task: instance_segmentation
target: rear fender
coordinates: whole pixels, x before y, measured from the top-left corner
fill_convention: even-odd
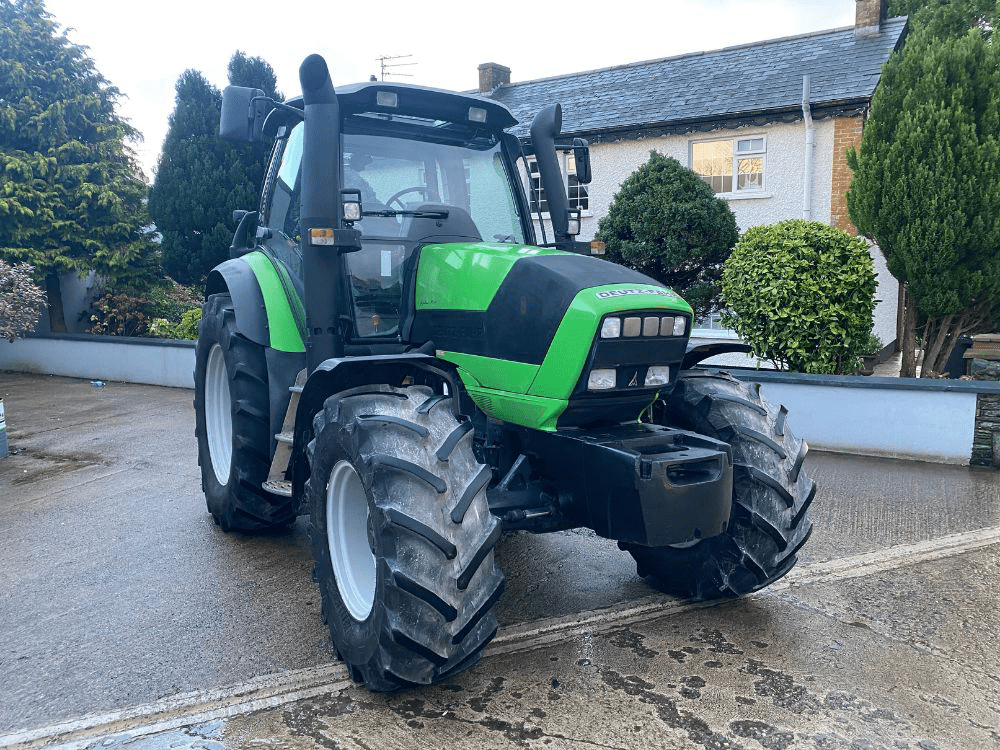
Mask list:
[[[246,338],[255,343],[264,346],[269,346],[269,336],[264,299],[255,275],[250,266],[239,258],[221,263],[210,272],[206,286],[206,297],[218,293],[229,293],[235,310],[237,331]]]
[[[228,292],[232,298],[235,311],[237,331],[252,342],[284,352],[295,353],[305,353],[305,348],[300,324],[293,310],[293,301],[288,297],[295,294],[290,282],[283,283],[279,270],[263,252],[255,251],[241,257],[224,262],[211,271],[206,287],[206,295],[223,292]]]

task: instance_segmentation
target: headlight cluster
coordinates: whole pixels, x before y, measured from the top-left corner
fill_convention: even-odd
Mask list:
[[[602,339],[618,338],[623,336],[629,338],[639,337],[672,336],[682,336],[686,333],[687,319],[684,315],[676,316],[633,316],[619,317],[611,316],[604,319],[600,333]]]
[[[602,321],[599,334],[601,340],[632,338],[655,339],[663,343],[653,347],[646,354],[654,361],[660,357],[653,352],[663,352],[664,337],[682,337],[687,333],[688,319],[685,315],[664,315],[635,313],[609,316]],[[612,363],[606,359],[589,372],[587,378],[587,391],[597,391],[642,387],[651,388],[669,385],[671,376],[671,366],[664,364],[640,365],[645,355],[640,354],[640,358],[614,359],[616,366],[607,366]],[[647,345],[638,345],[644,351]]]
[[[599,368],[591,371],[588,378],[587,387],[589,391],[614,389],[617,385],[617,370],[613,368]],[[670,367],[665,365],[654,365],[648,367],[642,385],[646,387],[658,387],[668,384],[670,380]],[[639,385],[630,383],[625,386]]]

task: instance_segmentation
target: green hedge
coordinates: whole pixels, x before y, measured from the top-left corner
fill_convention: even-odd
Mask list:
[[[796,372],[836,374],[851,373],[859,367],[859,357],[869,348],[875,303],[876,278],[866,242],[843,231],[815,221],[791,220],[768,226],[753,227],[745,232],[727,261],[722,276],[723,297],[728,310],[723,321],[737,331],[758,357],[769,359],[778,366]]]

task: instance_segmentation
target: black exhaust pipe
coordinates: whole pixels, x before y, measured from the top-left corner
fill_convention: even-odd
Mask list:
[[[303,155],[301,165],[301,202],[300,217],[305,289],[305,304],[308,330],[307,343],[307,362],[310,372],[326,359],[344,356],[344,334],[343,321],[351,321],[345,259],[336,246],[313,244],[312,229],[333,229],[338,235],[342,225],[342,207],[340,192],[342,183],[341,162],[341,128],[338,102],[326,62],[320,55],[312,54],[302,62],[299,73],[304,105]]]
[[[556,245],[560,249],[575,249],[575,240],[568,232],[568,201],[555,146],[555,139],[560,134],[562,122],[561,105],[556,103],[544,108],[537,113],[530,128],[530,134],[539,173],[547,202]]]

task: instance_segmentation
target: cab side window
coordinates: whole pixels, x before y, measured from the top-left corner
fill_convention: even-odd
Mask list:
[[[297,286],[302,280],[302,264],[299,221],[301,176],[301,166],[303,129],[299,122],[288,136],[275,177],[264,225],[270,231],[262,242],[275,258],[285,265]]]

